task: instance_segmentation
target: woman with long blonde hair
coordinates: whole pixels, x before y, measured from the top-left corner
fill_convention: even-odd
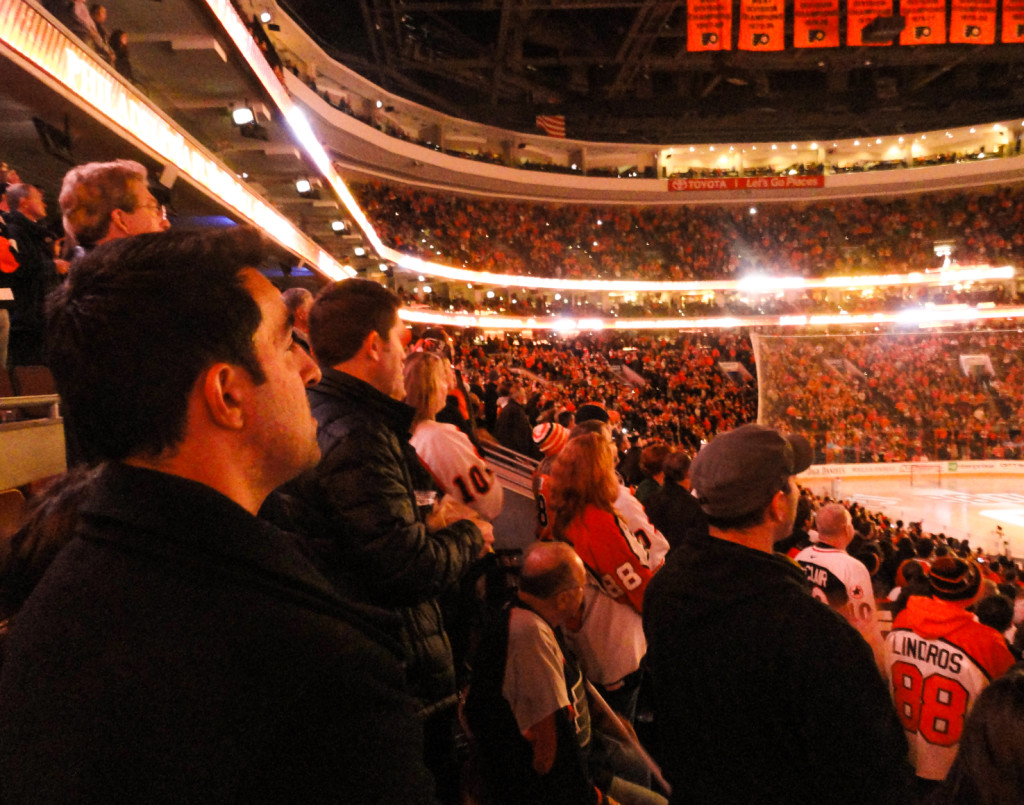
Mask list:
[[[584,604],[578,631],[567,636],[592,681],[599,685],[612,708],[630,719],[634,717],[640,678],[639,665],[647,649],[640,618],[644,592],[652,574],[647,548],[630,530],[613,506],[620,490],[614,467],[615,454],[609,429],[585,433],[572,437],[555,459],[551,472],[552,536],[572,545],[588,570],[588,586],[584,593]]]
[[[406,393],[405,402],[415,408],[410,442],[416,451],[418,457],[443,492],[473,509],[485,519],[492,520],[500,513],[503,505],[503,491],[493,472],[465,434],[452,424],[436,422],[435,417],[444,407],[450,386],[451,374],[447,360],[432,352],[414,352],[405,360],[404,377]]]

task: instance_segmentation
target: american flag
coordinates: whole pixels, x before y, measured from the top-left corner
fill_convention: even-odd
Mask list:
[[[565,119],[564,115],[538,115],[536,118],[536,126],[541,129],[550,137],[565,138],[566,134]]]

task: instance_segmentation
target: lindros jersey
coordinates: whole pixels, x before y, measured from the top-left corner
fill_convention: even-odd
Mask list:
[[[1014,664],[1002,635],[981,623],[961,605],[929,597],[910,597],[906,609],[897,616],[885,645],[887,675],[897,712],[908,738],[911,760],[919,777],[934,780],[944,780],[955,757],[966,716],[980,692]]]

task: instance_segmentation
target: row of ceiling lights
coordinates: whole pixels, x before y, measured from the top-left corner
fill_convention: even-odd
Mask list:
[[[1006,127],[996,123],[992,130],[1005,136],[1007,132]],[[868,139],[863,142],[856,138],[853,142],[853,147],[859,147],[863,144],[868,145],[872,144]],[[911,140],[927,140],[927,134],[923,134],[910,137]],[[811,142],[807,147],[811,150],[817,150],[820,144],[816,142]],[[907,138],[899,135],[896,139],[896,144],[903,144]],[[688,146],[689,153],[700,152],[696,146]],[[883,138],[879,137],[874,140],[875,145],[883,145]],[[778,144],[770,144],[770,151],[778,150]],[[791,143],[790,150],[798,150],[799,146],[795,143]],[[971,127],[968,133],[973,134],[977,133],[977,127]],[[954,136],[951,132],[945,131],[945,137],[950,139]],[[674,153],[675,149],[671,147],[665,150],[670,155]],[[736,150],[735,146],[730,145],[727,150],[732,153]],[[711,152],[716,152],[716,147],[712,145],[707,149]],[[758,145],[752,145],[750,150],[757,151]],[[832,148],[838,148],[838,142],[832,142]],[[746,153],[748,148],[741,148],[741,153]],[[1020,125],[1024,128],[1024,120]]]

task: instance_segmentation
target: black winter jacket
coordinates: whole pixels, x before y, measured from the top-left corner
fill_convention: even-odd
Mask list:
[[[213,489],[183,478],[114,463],[104,468],[81,509],[74,537],[51,565],[22,611],[10,637],[0,679],[0,786],[4,803],[320,803],[433,804],[431,777],[422,762],[423,738],[414,703],[405,692],[399,647],[380,631],[391,618],[342,601],[296,547],[293,538],[262,522]]]
[[[322,382],[308,391],[322,455],[319,465],[285,489],[301,503],[291,514],[307,537],[322,571],[346,596],[397,612],[403,620],[401,640],[407,650],[409,687],[425,707],[440,704],[454,696],[454,670],[450,644],[443,626],[438,597],[460,579],[480,552],[484,541],[478,527],[466,519],[429,534],[416,504],[413,472],[419,465],[408,439],[414,409],[387,396],[353,376],[331,369],[324,369]]]
[[[792,560],[691,531],[681,545],[672,550],[645,590],[643,618],[663,773],[675,789],[671,803],[790,805],[898,805],[910,801],[909,787],[912,771],[907,760],[907,741],[868,644],[843,618],[808,593],[804,574]]]

